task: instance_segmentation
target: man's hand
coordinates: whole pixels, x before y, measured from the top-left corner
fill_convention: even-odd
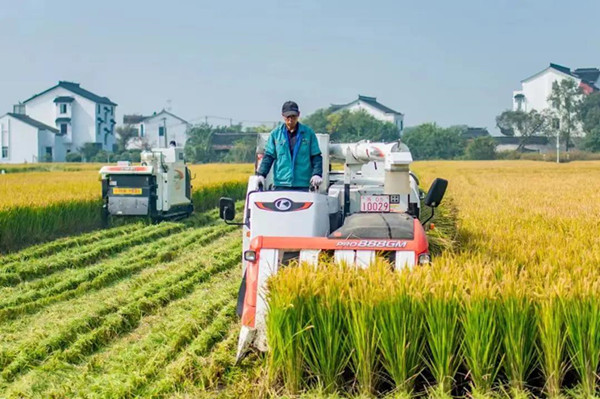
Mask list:
[[[315,175],[313,175],[310,181],[310,185],[314,187],[319,187],[322,183],[323,180],[321,176]]]
[[[264,176],[260,175],[258,175],[258,184],[259,188],[266,189],[266,180]]]

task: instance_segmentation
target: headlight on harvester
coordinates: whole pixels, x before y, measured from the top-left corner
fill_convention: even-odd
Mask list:
[[[426,253],[424,254],[419,255],[418,260],[418,264],[421,265],[427,265],[431,263],[431,258],[430,254]]]
[[[244,260],[250,262],[255,262],[256,260],[256,252],[252,250],[248,250],[244,252]]]

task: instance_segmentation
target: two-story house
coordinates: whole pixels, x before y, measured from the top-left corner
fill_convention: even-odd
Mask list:
[[[151,116],[133,115],[124,115],[122,123],[131,125],[138,130],[138,136],[131,140],[128,145],[128,148],[133,149],[156,148],[166,148],[172,140],[179,146],[184,146],[187,139],[187,131],[192,124],[164,109],[161,112],[154,112]]]
[[[548,100],[552,90],[552,86],[554,82],[559,82],[566,79],[574,80],[586,95],[599,90],[597,85],[600,74],[599,68],[579,68],[571,71],[571,69],[554,63],[550,63],[549,67],[521,81],[522,90],[513,91],[513,110],[518,110],[526,112],[533,110],[540,112],[552,106]]]
[[[334,112],[339,112],[345,110],[352,112],[360,110],[363,110],[377,119],[382,121],[394,123],[398,128],[400,135],[402,135],[404,125],[403,118],[404,120],[404,115],[378,102],[376,97],[371,97],[360,95],[359,94],[358,99],[346,104],[332,104],[331,107]]]
[[[0,163],[13,163],[47,161],[61,162],[65,160],[65,155],[71,152],[75,152],[87,143],[93,143],[100,149],[111,152],[115,143],[115,110],[117,105],[108,98],[100,96],[82,88],[78,83],[60,81],[57,85],[27,99],[15,107],[14,112],[0,117],[0,129],[2,133],[3,147]],[[25,139],[26,135],[23,131],[25,119],[31,123],[43,126],[50,127],[54,137],[51,153],[47,145],[38,148],[35,143]],[[21,124],[15,122],[15,115],[19,115]],[[48,145],[49,139],[44,141]]]

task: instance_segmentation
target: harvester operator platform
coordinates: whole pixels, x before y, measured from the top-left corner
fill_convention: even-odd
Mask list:
[[[308,191],[311,186],[317,188],[322,182],[322,157],[316,135],[310,127],[298,122],[300,112],[297,104],[292,101],[286,101],[282,107],[282,115],[284,123],[276,128],[271,132],[265,148],[264,156],[257,172],[259,176],[259,184],[265,185],[265,179],[272,166],[274,169],[274,190]]]

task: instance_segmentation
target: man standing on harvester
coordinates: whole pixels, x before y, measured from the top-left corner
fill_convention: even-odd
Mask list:
[[[322,156],[315,133],[311,128],[298,122],[300,112],[297,104],[292,101],[286,101],[282,107],[282,114],[284,123],[276,128],[271,132],[265,148],[264,156],[257,172],[259,176],[259,183],[265,186],[265,179],[274,163],[274,190],[308,191],[310,186],[317,187],[322,183]]]

